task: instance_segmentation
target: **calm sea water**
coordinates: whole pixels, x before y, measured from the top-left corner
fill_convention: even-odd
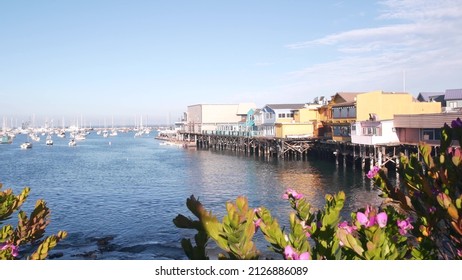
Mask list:
[[[322,207],[326,193],[333,193],[343,190],[347,195],[347,204],[345,208],[345,216],[351,211],[369,204],[380,204],[378,192],[360,170],[354,170],[350,167],[336,167],[334,163],[322,160],[296,161],[267,160],[230,153],[180,148],[161,145],[153,135],[135,139],[133,133],[119,133],[117,137],[105,138],[93,133],[75,147],[67,147],[68,140],[55,137],[53,146],[46,146],[44,137],[29,150],[22,150],[18,147],[27,137],[19,134],[12,145],[0,145],[0,180],[6,188],[12,188],[17,194],[25,186],[31,187],[31,195],[23,208],[29,213],[37,199],[44,198],[51,210],[51,222],[47,230],[48,235],[64,229],[69,235],[51,252],[61,259],[186,259],[179,243],[183,237],[193,237],[194,231],[177,229],[171,221],[180,213],[192,217],[185,205],[186,198],[193,194],[222,220],[226,201],[234,200],[238,195],[247,196],[252,207],[267,206],[283,225],[287,223],[290,206],[281,197],[286,188],[292,188],[305,194],[315,207]],[[261,251],[266,251],[266,245],[259,236],[258,246]]]

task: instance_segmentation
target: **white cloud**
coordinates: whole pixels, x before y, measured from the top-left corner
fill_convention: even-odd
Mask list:
[[[388,0],[380,2],[385,8],[382,12],[380,18],[385,19],[403,19],[426,20],[445,18],[456,18],[462,16],[462,2],[459,0],[441,0],[437,1],[417,0]]]
[[[287,93],[294,94],[327,95],[340,91],[364,91],[382,89],[386,91],[401,91],[405,84],[410,86],[405,89],[416,95],[420,91],[435,90],[442,91],[448,88],[461,88],[460,77],[462,73],[462,57],[460,49],[462,42],[462,1],[389,0],[380,2],[383,8],[377,20],[383,23],[380,27],[356,29],[328,35],[314,40],[286,45],[290,49],[312,49],[330,45],[337,52],[333,55],[339,59],[308,66],[287,75],[287,85],[283,87]],[[403,80],[404,71],[406,72],[406,84]]]

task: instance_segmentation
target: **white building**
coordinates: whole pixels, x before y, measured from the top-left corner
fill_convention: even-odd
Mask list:
[[[359,144],[372,145],[378,144],[399,143],[399,139],[395,128],[393,120],[384,120],[382,121],[376,120],[372,116],[371,120],[363,121],[357,121],[351,125],[351,142],[355,144]]]
[[[188,106],[187,115],[187,119],[185,129],[186,132],[195,133],[205,133],[203,134],[219,131],[239,131],[239,124],[250,109],[257,107],[252,103],[241,103],[239,104],[200,104]]]

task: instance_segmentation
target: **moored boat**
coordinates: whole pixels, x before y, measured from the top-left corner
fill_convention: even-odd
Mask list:
[[[50,146],[53,145],[53,141],[51,135],[49,134],[46,139],[46,145]]]
[[[27,142],[22,143],[20,146],[21,149],[31,149],[32,147],[32,143],[27,141]]]
[[[71,139],[68,144],[71,148],[72,147],[76,146],[77,143],[76,142],[74,139]]]
[[[0,144],[11,144],[12,142],[12,137],[11,137],[7,134],[5,134],[1,137]]]

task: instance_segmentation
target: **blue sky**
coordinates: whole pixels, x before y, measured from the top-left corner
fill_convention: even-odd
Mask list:
[[[330,96],[342,91],[407,91],[416,96],[419,92],[438,91],[462,87],[462,0],[428,1],[423,0],[353,1],[146,1],[89,0],[69,1],[0,1],[0,116],[26,119],[34,115],[37,120],[83,118],[99,125],[103,119],[134,124],[134,119],[144,115],[152,123],[163,123],[177,120],[188,105],[203,103],[226,103],[255,102],[259,107],[269,103],[300,103],[312,101],[315,96]]]

